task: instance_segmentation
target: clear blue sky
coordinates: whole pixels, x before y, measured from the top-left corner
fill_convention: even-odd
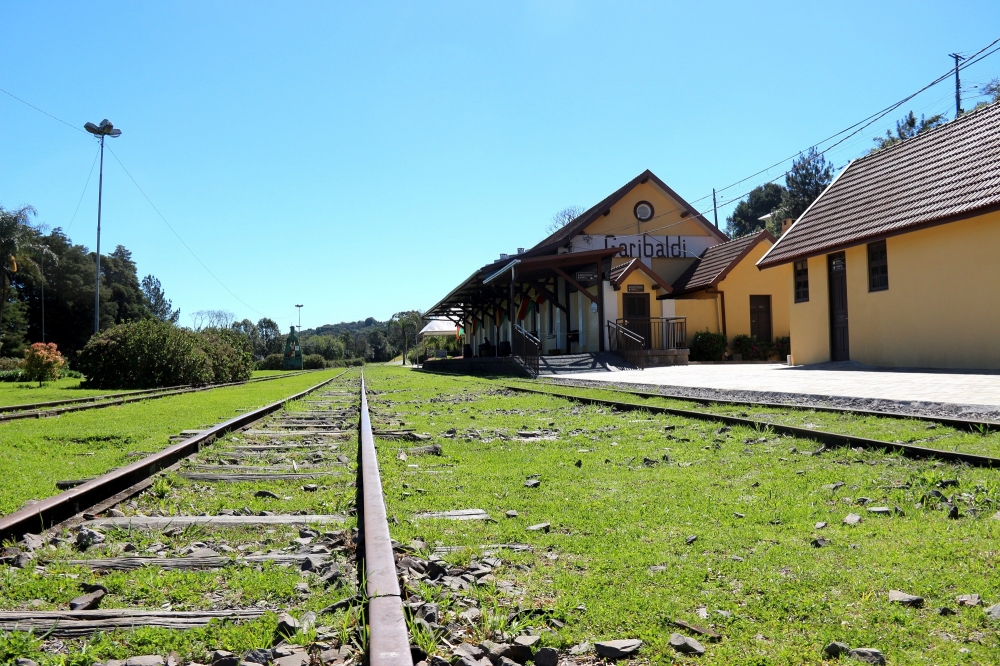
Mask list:
[[[7,2],[0,6],[0,87],[77,127],[107,117],[125,132],[111,146],[148,196],[189,246],[248,307],[219,285],[172,234],[110,155],[106,156],[102,250],[123,244],[133,251],[141,275],[155,273],[189,325],[192,311],[219,307],[256,320],[263,313],[285,326],[295,322],[295,303],[304,303],[303,325],[310,326],[428,307],[470,272],[504,252],[537,243],[551,214],[569,205],[590,206],[648,167],[691,202],[784,158],[893,103],[949,69],[949,52],[972,53],[1000,36],[1000,2],[975,2],[553,2],[259,3],[246,2],[88,3]],[[96,153],[96,141],[0,93],[0,206],[35,205],[40,223],[64,229],[77,242],[94,247],[98,173],[83,190]],[[950,79],[902,108],[924,113],[953,112],[954,84]],[[830,153],[838,165],[863,153],[902,110]],[[1000,53],[965,71],[967,88],[1000,75]],[[737,194],[784,171],[785,165],[726,193]],[[710,214],[710,198],[695,205]]]

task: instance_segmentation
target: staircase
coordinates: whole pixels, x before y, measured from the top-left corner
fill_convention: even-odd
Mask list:
[[[588,353],[548,356],[541,356],[538,361],[538,374],[547,376],[564,375],[586,372],[612,372],[624,370],[637,369],[624,361],[619,355],[609,352]]]

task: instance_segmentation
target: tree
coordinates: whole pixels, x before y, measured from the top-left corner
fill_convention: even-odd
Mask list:
[[[222,329],[227,329],[231,327],[235,319],[234,313],[224,310],[200,310],[190,315],[192,319],[194,331],[199,331],[205,328]]]
[[[136,266],[132,258],[132,253],[123,246],[119,244],[109,257],[102,261],[102,278],[111,292],[110,302],[114,305],[114,323],[118,324],[128,321],[133,321],[150,318],[152,314],[148,306],[148,301],[139,283]]]
[[[833,165],[827,162],[822,154],[813,147],[805,153],[798,156],[786,176],[786,191],[784,192],[781,206],[772,213],[772,220],[782,220],[786,218],[797,219],[825,189],[833,180]]]
[[[59,370],[66,362],[54,343],[45,343],[37,342],[25,349],[25,356],[22,368],[24,377],[29,381],[38,381],[40,387],[44,381],[53,381],[59,379]]]
[[[787,190],[779,184],[767,183],[752,190],[745,200],[739,202],[727,220],[727,233],[734,238],[750,234],[764,228],[765,224],[759,218],[772,212],[780,207]]]
[[[147,306],[154,317],[165,322],[175,324],[179,321],[180,313],[180,309],[173,310],[171,301],[166,298],[160,282],[160,281],[151,274],[144,277],[141,283],[141,288],[147,302]]]
[[[922,114],[919,122],[911,110],[907,116],[896,122],[896,132],[895,136],[890,130],[886,130],[886,136],[873,139],[877,146],[869,152],[876,152],[939,126],[948,121],[943,114],[938,114],[926,119]]]
[[[570,223],[582,214],[585,209],[579,206],[569,206],[554,214],[550,220],[546,228],[546,234],[550,235]]]
[[[19,268],[19,264],[37,273],[37,266],[31,254],[51,254],[50,250],[39,242],[40,230],[30,223],[30,217],[37,213],[31,206],[25,206],[19,209],[9,211],[0,207],[0,269],[0,350],[3,346],[6,331],[3,327],[3,318],[9,296],[8,288]],[[16,291],[13,299],[18,300]]]
[[[278,325],[274,320],[265,317],[260,319],[257,323],[257,346],[254,351],[257,358],[263,358],[274,353],[282,353],[284,345],[284,338]]]

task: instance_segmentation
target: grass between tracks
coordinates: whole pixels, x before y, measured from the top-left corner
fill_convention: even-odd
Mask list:
[[[96,660],[178,652],[182,660],[204,663],[206,651],[225,649],[241,654],[253,648],[268,648],[283,638],[276,634],[277,613],[286,610],[298,617],[309,610],[320,614],[315,628],[290,638],[302,646],[317,640],[351,642],[357,639],[358,610],[319,613],[324,607],[353,595],[357,588],[345,553],[337,550],[329,556],[345,568],[345,584],[326,586],[314,573],[272,563],[235,565],[216,570],[172,571],[153,566],[131,571],[111,571],[74,564],[70,560],[132,556],[178,557],[195,548],[210,548],[225,556],[301,553],[298,526],[216,527],[198,525],[176,530],[106,529],[106,541],[81,553],[73,545],[73,533],[65,530],[60,539],[46,547],[30,567],[0,567],[0,609],[24,611],[66,609],[70,600],[81,594],[81,583],[100,583],[109,590],[100,608],[170,609],[175,611],[261,608],[270,611],[262,618],[237,624],[215,622],[206,628],[178,631],[144,628],[103,633],[84,640],[45,641],[43,636],[0,632],[0,664],[13,663],[14,657],[27,656],[46,666],[88,666]],[[357,440],[346,440],[325,454],[330,461],[342,453],[350,459],[330,477],[302,482],[212,483],[186,481],[174,473],[162,474],[148,491],[118,507],[130,515],[189,515],[203,512],[218,513],[223,508],[261,512],[347,513],[353,504]],[[236,446],[267,441],[267,436],[242,433],[218,440],[198,454],[196,463],[213,463]],[[286,464],[310,465],[310,450],[298,449],[285,452],[271,452],[240,461],[243,466]],[[357,371],[352,371],[330,386],[333,390],[357,390]],[[318,532],[348,530],[356,524],[353,515],[343,522],[316,526]],[[307,409],[303,401],[289,404],[288,414]],[[257,491],[266,489],[280,496],[272,499],[255,497]],[[320,487],[307,493],[302,484],[315,483]],[[271,427],[267,419],[259,424],[264,429]],[[282,384],[279,380],[262,386]]]
[[[57,493],[56,480],[93,477],[138,459],[127,455],[131,452],[155,452],[169,445],[169,437],[183,430],[207,427],[234,417],[239,413],[262,406],[305,389],[340,373],[342,369],[331,369],[283,379],[224,388],[38,419],[29,419],[0,423],[0,515],[10,514],[29,499],[41,499]]]
[[[659,406],[749,418],[754,420],[839,433],[942,450],[1000,457],[1000,429],[962,429],[917,419],[854,415],[848,413],[753,405],[708,404],[668,398],[638,396],[626,391],[610,389],[569,386],[544,382],[516,382],[517,385],[573,395],[579,395],[652,406]]]
[[[365,372],[375,422],[396,418],[444,446],[445,457],[396,458],[399,442],[378,441],[381,470],[393,537],[404,543],[418,537],[433,545],[469,547],[448,557],[467,560],[480,544],[529,543],[533,554],[499,556],[529,566],[503,573],[525,592],[507,603],[554,608],[567,624],[542,640],[564,648],[582,641],[640,637],[645,643],[639,655],[655,664],[697,660],[676,655],[668,644],[674,618],[713,627],[725,638],[706,645],[705,664],[821,664],[823,646],[831,641],[882,649],[891,664],[1000,663],[997,626],[982,609],[957,606],[956,595],[978,592],[987,606],[1000,601],[1000,580],[994,571],[1000,522],[990,519],[1000,501],[999,472],[905,458],[876,451],[834,449],[814,456],[818,443],[747,428],[720,429],[720,424],[582,405],[564,399],[503,391],[498,381],[432,376],[401,369],[368,367]],[[857,428],[872,438],[897,439],[906,421],[838,417],[837,429]],[[415,518],[418,512],[469,508],[485,509],[496,521],[468,522]],[[888,603],[890,588],[926,597],[926,608],[910,608]],[[935,489],[953,498],[963,517],[950,521],[940,501],[923,497]],[[873,506],[899,507],[906,515],[878,516],[867,512]],[[524,431],[549,431],[553,439],[517,437]],[[528,525],[551,522],[550,533],[526,531]],[[856,527],[841,523],[849,512],[863,516]],[[526,478],[539,474],[539,488],[525,488]],[[958,611],[951,617],[937,614],[941,605]],[[831,541],[820,549],[810,544],[818,536]],[[846,484],[835,490],[823,487],[838,482]]]

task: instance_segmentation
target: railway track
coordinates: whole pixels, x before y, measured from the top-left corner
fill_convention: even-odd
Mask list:
[[[170,387],[99,395],[79,398],[4,406],[0,407],[0,422],[34,418],[40,418],[78,411],[101,408],[189,393],[198,392],[220,388],[238,386],[296,376],[313,371],[303,371],[294,373],[255,378],[246,381],[200,386],[192,386]]]
[[[1000,468],[1000,458],[956,451],[951,451],[819,430],[730,415],[616,400],[591,396],[532,388],[514,384],[508,384],[504,387],[513,391],[559,397],[587,404],[606,406],[625,411],[641,410],[659,414],[667,414],[700,420],[715,421],[731,426],[736,425],[744,426],[757,430],[770,430],[776,433],[814,440],[826,446],[837,447],[845,446],[869,449],[894,451],[910,457],[930,458],[962,463],[979,467]],[[623,392],[641,398],[669,398],[674,397],[653,393]],[[986,429],[997,424],[962,421],[963,427],[980,427]],[[858,413],[851,410],[830,409],[846,413]],[[795,408],[790,405],[780,403],[781,408]],[[902,416],[879,413],[872,413],[879,416]],[[704,400],[704,402],[733,402]],[[940,421],[929,417],[925,420]],[[735,403],[748,405],[759,403]]]
[[[20,609],[0,611],[0,632],[34,632],[51,640],[100,639],[102,631],[123,630],[115,639],[129,644],[129,629],[181,631],[179,642],[209,640],[217,631],[250,623],[252,635],[273,634],[242,656],[217,651],[209,657],[214,666],[235,666],[241,662],[290,666],[359,663],[366,650],[370,664],[412,664],[367,408],[363,376],[346,372],[285,399],[219,424],[129,465],[82,484],[0,519],[0,541],[18,544],[1,552],[8,590],[0,594],[17,596],[22,586],[47,590],[69,570],[81,581],[80,588],[61,586]],[[183,584],[147,586],[146,580],[166,575],[183,577]],[[360,531],[351,529],[355,513]]]
[[[600,385],[596,383],[583,386],[571,383],[573,380],[547,382],[548,385],[569,388],[612,391],[616,393],[643,398],[656,398],[678,400],[710,405],[719,405],[748,407],[752,406],[779,409],[802,409],[823,412],[896,419],[910,419],[937,423],[968,431],[996,430],[1000,428],[1000,423],[993,421],[969,419],[917,413],[837,407],[825,405],[805,405],[783,402],[747,401],[719,398],[697,397],[681,394],[660,393],[647,391],[636,391]]]

